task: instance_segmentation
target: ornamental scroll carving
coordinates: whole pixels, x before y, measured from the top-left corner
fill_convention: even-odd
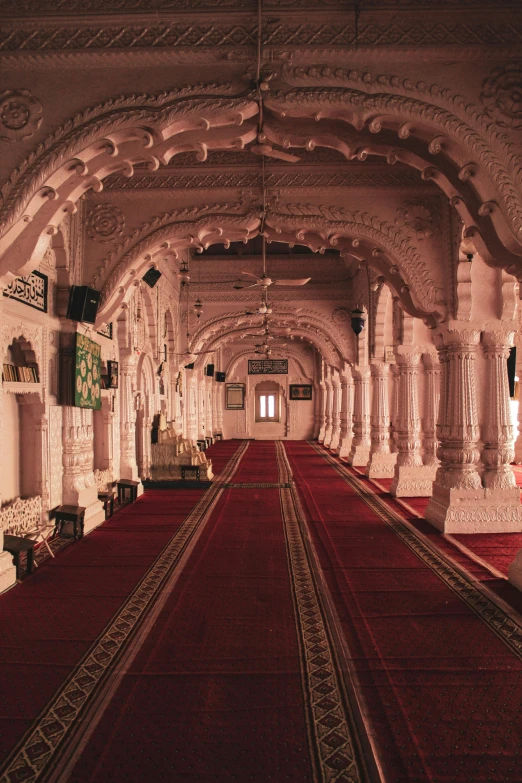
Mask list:
[[[110,242],[120,236],[123,232],[125,225],[125,218],[122,212],[115,205],[104,203],[95,206],[88,214],[86,224],[86,230],[89,237],[93,240],[102,243]]]
[[[522,63],[513,63],[497,68],[491,74],[489,78],[484,81],[481,97],[487,113],[499,126],[517,129],[522,128]]]
[[[16,142],[33,135],[41,125],[42,119],[42,107],[39,101],[31,95],[30,91],[23,89],[5,91],[0,94],[0,139],[12,142]]]
[[[441,217],[435,206],[430,200],[421,198],[415,198],[404,202],[402,206],[398,208],[395,223],[406,232],[415,236],[417,240],[423,240],[429,238],[440,231],[440,227]]]
[[[0,508],[0,528],[5,534],[12,535],[20,535],[36,529],[40,523],[42,510],[42,500],[41,496],[36,496],[26,499],[18,498]]]

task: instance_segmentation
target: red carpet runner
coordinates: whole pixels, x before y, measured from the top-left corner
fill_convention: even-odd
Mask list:
[[[519,694],[522,683],[522,631],[498,614],[496,608],[426,551],[392,519],[386,523],[310,444],[289,441],[285,446],[307,516],[309,528],[348,643],[371,724],[376,733],[387,782],[420,781],[472,783],[521,780],[522,753],[520,743],[522,720]],[[490,629],[494,626],[501,639]]]
[[[63,702],[44,709],[32,729],[34,736],[12,754],[8,772],[0,780],[91,781],[233,781],[355,782],[368,780],[345,698],[293,506],[285,461],[276,462],[276,447],[273,443],[252,443],[234,476],[228,475],[215,493],[216,501],[203,521],[204,531],[161,589],[156,591],[142,631],[130,639],[117,666],[106,666],[103,674],[93,670],[96,682],[90,682],[91,669],[84,664],[69,678],[68,709],[75,708],[75,689],[91,692],[50,755],[43,754],[39,745],[54,741],[55,723],[62,721]]]
[[[202,489],[148,492],[76,544],[67,547],[53,560],[49,558],[27,579],[0,597],[0,763],[30,727],[41,711],[103,632],[108,623],[151,568],[162,551],[176,536],[188,515],[205,494]],[[217,444],[208,453],[212,456],[215,470],[220,473],[242,444],[230,441]],[[22,775],[13,779],[26,780]]]

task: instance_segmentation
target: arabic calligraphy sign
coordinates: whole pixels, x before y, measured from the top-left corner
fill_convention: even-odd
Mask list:
[[[100,410],[101,406],[101,397],[100,393],[101,383],[101,346],[78,332],[76,338],[75,363],[74,374],[75,392],[74,405],[80,407]]]
[[[47,312],[47,302],[48,280],[47,276],[35,270],[27,276],[16,278],[5,290],[3,295],[26,304],[42,312]]]
[[[248,374],[256,375],[257,374],[288,374],[288,359],[280,360],[266,360],[248,360]]]

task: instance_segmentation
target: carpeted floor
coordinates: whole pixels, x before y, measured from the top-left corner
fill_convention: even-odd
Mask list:
[[[413,511],[409,518],[398,502],[312,444],[224,441],[207,451],[219,476],[209,490],[151,490],[84,539],[64,549],[13,590],[0,597],[0,781],[94,782],[143,780],[331,783],[459,783],[520,780],[521,760],[522,618],[515,612],[506,616],[491,599],[492,573],[438,534],[433,536]]]
[[[309,528],[351,652],[373,728],[377,734],[388,781],[515,781],[520,779],[522,712],[518,695],[522,684],[522,659],[507,647],[438,575],[433,561],[420,557],[395,534],[311,446],[302,442],[287,442],[285,446],[307,516]]]

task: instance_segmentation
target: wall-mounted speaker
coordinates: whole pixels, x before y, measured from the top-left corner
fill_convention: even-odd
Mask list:
[[[226,373],[224,372],[216,372],[215,374],[215,378],[217,382],[225,382],[226,380]]]
[[[67,318],[77,321],[94,324],[95,322],[101,294],[99,291],[90,288],[86,286],[72,286],[71,288],[67,312]]]
[[[152,266],[145,274],[142,279],[149,287],[153,288],[156,284],[161,276],[162,273],[157,269]]]
[[[507,360],[508,379],[509,387],[509,393],[511,398],[514,398],[515,392],[515,386],[516,364],[516,347],[512,347],[510,350],[510,354]]]
[[[214,375],[214,364],[207,364],[205,370],[205,375],[209,377],[213,377]]]
[[[185,365],[184,368],[188,370],[193,370],[195,365],[195,364],[193,361],[192,363]]]

